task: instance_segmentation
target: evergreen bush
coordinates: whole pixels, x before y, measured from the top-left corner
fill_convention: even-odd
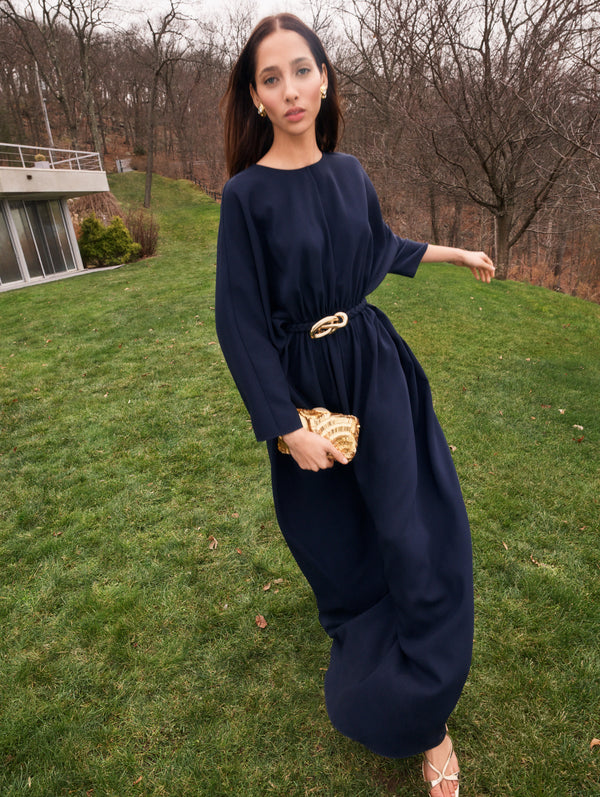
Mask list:
[[[83,262],[87,266],[108,266],[126,263],[139,258],[141,251],[141,245],[134,242],[122,219],[115,215],[108,226],[104,226],[98,219],[94,213],[82,220],[78,242]]]

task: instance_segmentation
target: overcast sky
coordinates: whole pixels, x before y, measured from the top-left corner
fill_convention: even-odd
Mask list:
[[[303,13],[303,0],[254,0],[254,2],[230,0],[182,0],[181,7],[183,12],[193,17],[204,18],[212,12],[219,14],[226,14],[228,9],[234,10],[240,6],[251,10],[253,21],[257,22],[266,15],[288,11],[296,14],[309,20],[310,15]],[[117,0],[117,4],[122,7],[126,15],[128,6],[132,15],[141,17],[147,14],[156,15],[169,7],[169,0],[155,0],[150,7],[139,0],[134,0],[133,4],[123,7],[123,0]]]

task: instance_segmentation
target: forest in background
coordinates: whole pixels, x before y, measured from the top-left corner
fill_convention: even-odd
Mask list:
[[[300,14],[322,37],[340,79],[346,129],[339,147],[358,156],[378,190],[385,217],[397,233],[419,239],[486,250],[493,254],[500,277],[525,280],[599,301],[600,289],[600,0],[346,0],[311,0]],[[232,64],[257,19],[248,5],[210,13],[200,5],[173,1],[160,10],[124,15],[112,0],[0,0],[0,138],[3,142],[99,151],[107,170],[115,170],[116,159],[131,158],[133,167],[148,172],[146,204],[151,202],[151,173],[191,178],[218,193],[226,180],[219,106]],[[43,115],[46,108],[52,141]]]

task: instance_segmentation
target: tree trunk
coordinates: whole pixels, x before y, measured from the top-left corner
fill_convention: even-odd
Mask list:
[[[14,75],[11,71],[7,70],[2,77],[7,81],[8,86],[7,95],[9,108],[16,127],[17,137],[17,141],[24,141],[26,137],[22,114],[20,107],[19,96],[19,92],[16,85]]]
[[[509,211],[505,211],[494,216],[495,228],[495,277],[498,279],[506,279],[508,275],[511,249],[509,242],[509,238],[512,225],[512,215]]]
[[[561,276],[562,272],[564,255],[567,243],[567,230],[561,229],[557,237],[557,240],[552,248],[551,257],[551,266],[553,274],[553,286],[554,290],[561,290]]]
[[[60,50],[53,32],[48,38],[48,51],[50,55],[50,59],[56,75],[57,86],[57,90],[54,91],[54,95],[60,106],[64,115],[69,132],[70,144],[73,149],[79,149],[79,133],[76,115],[69,91],[65,80],[59,55]],[[45,77],[45,81],[49,84],[49,80]]]
[[[89,59],[89,47],[81,37],[79,42],[84,101],[88,119],[92,141],[93,149],[99,154],[102,165],[104,160],[103,156],[104,154],[102,142],[99,131],[97,114],[95,100],[94,100]]]
[[[448,244],[453,247],[457,247],[459,244],[459,239],[462,217],[463,202],[459,199],[455,199],[454,214]]]
[[[147,137],[146,150],[147,154],[144,201],[144,208],[150,208],[151,202],[152,179],[155,131],[155,109],[159,74],[155,70],[152,86],[150,99],[148,104]]]
[[[429,196],[430,216],[432,235],[432,239],[435,244],[439,244],[441,240],[438,223],[438,218],[436,202],[436,192],[433,183],[429,183]]]

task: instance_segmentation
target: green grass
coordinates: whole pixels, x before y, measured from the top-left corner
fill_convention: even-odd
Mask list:
[[[424,794],[417,762],[382,760],[337,734],[328,724],[321,689],[330,646],[317,621],[314,599],[279,535],[272,508],[265,447],[256,444],[215,340],[213,298],[218,207],[190,184],[155,178],[153,203],[163,234],[157,257],[134,265],[0,295],[0,619],[0,794],[49,797],[60,795],[203,795],[369,797]],[[472,524],[476,573],[476,640],[472,673],[451,725],[460,753],[465,797],[600,794],[600,753],[588,746],[600,733],[598,622],[600,567],[598,513],[600,308],[577,299],[510,282],[481,286],[463,269],[427,265],[413,281],[389,277],[374,297],[411,345],[430,376],[437,409],[454,454]],[[143,174],[113,177],[112,189],[127,204],[142,204]],[[257,613],[268,619],[264,631],[254,625]]]

